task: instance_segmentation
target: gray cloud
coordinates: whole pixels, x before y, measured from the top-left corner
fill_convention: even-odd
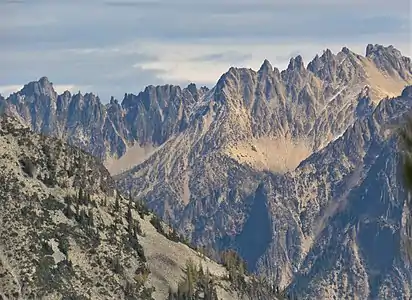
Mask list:
[[[37,79],[42,76],[47,76],[54,82],[64,85],[68,85],[72,84],[90,87],[91,91],[100,93],[103,98],[107,98],[111,95],[115,95],[119,97],[127,91],[137,93],[144,85],[165,83],[157,76],[163,72],[162,70],[144,70],[139,67],[132,66],[144,61],[156,61],[155,57],[145,54],[137,53],[127,53],[115,51],[103,51],[100,49],[70,49],[55,52],[51,51],[32,51],[29,56],[26,52],[9,52],[0,56],[0,65],[2,70],[7,70],[7,76],[1,78],[1,85],[12,85],[18,82],[23,83]]]
[[[236,64],[237,63],[243,63],[243,62],[252,58],[252,54],[246,54],[230,51],[226,51],[228,52],[213,53],[201,56],[198,56],[191,59],[194,61],[217,62],[224,62]]]
[[[408,12],[408,3],[404,0],[400,0],[398,5],[385,6],[385,2],[378,1],[367,9],[362,9],[362,5],[326,5],[321,1],[316,1],[308,5],[303,0],[298,7],[296,1],[292,1],[290,5],[283,1],[241,1],[236,4],[232,1],[208,1],[192,3],[184,0],[176,1],[117,1],[105,2],[92,0],[82,3],[75,1],[65,3],[40,1],[38,5],[31,4],[28,12],[15,8],[2,17],[4,25],[18,23],[12,20],[26,20],[27,27],[16,24],[15,30],[0,31],[0,38],[14,44],[21,45],[23,40],[53,47],[63,47],[74,43],[80,46],[89,47],[95,45],[101,46],[124,42],[133,39],[194,40],[205,39],[237,39],[260,40],[269,38],[287,40],[298,38],[313,39],[339,39],[368,34],[376,34],[389,33],[398,35],[405,32],[409,17]],[[27,29],[31,22],[35,24],[51,22],[55,17],[58,21],[49,26]],[[45,17],[37,18],[49,10]],[[385,14],[381,15],[383,7]]]
[[[9,0],[0,2],[0,74],[0,85],[22,84],[44,75],[61,84],[87,85],[100,90],[107,95],[135,91],[150,83],[161,84],[165,69],[146,69],[141,66],[145,63],[161,62],[168,53],[156,48],[156,54],[139,50],[147,43],[200,45],[241,43],[246,44],[315,44],[340,43],[344,45],[352,43],[378,43],[382,40],[407,43],[410,32],[409,0],[397,0],[395,6],[391,1],[375,0],[372,6],[369,0],[328,1],[324,0],[305,1],[301,0],[236,0],[218,1],[160,0],[122,1],[109,0],[67,1],[46,0],[26,1]],[[263,61],[264,57],[257,58],[253,52],[212,51],[207,53],[195,55],[187,60],[202,63],[224,63],[228,66],[240,64],[253,58]],[[291,50],[285,53],[275,53],[275,57],[285,59]]]

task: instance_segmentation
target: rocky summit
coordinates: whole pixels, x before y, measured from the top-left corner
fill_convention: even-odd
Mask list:
[[[169,85],[148,87],[138,95],[126,94],[121,103],[112,98],[106,105],[94,94],[57,94],[46,77],[26,85],[22,89],[6,98],[0,98],[0,108],[36,132],[63,140],[86,151],[104,163],[120,190],[143,202],[179,233],[199,247],[209,248],[211,253],[235,248],[246,262],[249,270],[262,275],[272,284],[301,299],[409,299],[412,295],[412,269],[407,254],[410,241],[411,215],[399,177],[397,141],[393,130],[411,108],[412,65],[410,60],[393,47],[369,44],[362,56],[345,47],[338,53],[332,53],[328,48],[306,65],[300,55],[291,59],[287,68],[281,72],[265,60],[259,70],[232,67],[219,78],[215,86],[210,89],[191,84],[185,88]]]

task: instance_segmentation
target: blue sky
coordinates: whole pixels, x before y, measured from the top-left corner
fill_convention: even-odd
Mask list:
[[[0,93],[7,95],[28,82],[46,76],[52,81],[58,91],[68,90],[97,93],[105,103],[113,95],[121,99],[125,92],[137,93],[147,85],[167,83],[185,85],[191,82],[211,87],[230,66],[247,67],[257,69],[266,57],[275,66],[284,69],[291,56],[302,55],[306,62],[328,47],[337,53],[344,45],[358,53],[364,54],[367,43],[392,44],[407,56],[411,55],[411,11],[409,0],[267,0],[125,0],[0,0]]]

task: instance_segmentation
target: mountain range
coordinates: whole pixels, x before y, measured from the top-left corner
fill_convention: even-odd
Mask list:
[[[194,244],[216,251],[235,248],[245,260],[250,271],[257,272],[302,299],[409,299],[412,295],[412,270],[405,250],[408,246],[411,227],[410,209],[405,202],[406,195],[399,180],[397,145],[392,129],[412,107],[412,66],[410,60],[393,47],[369,44],[363,57],[344,47],[336,55],[328,49],[305,65],[301,56],[292,58],[286,70],[280,71],[265,60],[258,71],[244,68],[230,68],[211,89],[191,84],[185,88],[171,85],[149,86],[138,95],[126,94],[121,104],[113,97],[106,105],[94,94],[57,94],[47,77],[28,83],[19,91],[6,98],[0,96],[0,107],[9,115],[13,115],[36,132],[63,140],[86,151],[104,163],[121,191],[143,201],[158,215]]]

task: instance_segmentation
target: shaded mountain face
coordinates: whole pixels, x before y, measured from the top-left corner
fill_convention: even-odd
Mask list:
[[[138,95],[126,94],[122,103],[112,98],[108,104],[103,105],[98,96],[88,93],[84,95],[65,92],[59,96],[54,90],[52,84],[46,77],[42,77],[39,81],[30,83],[24,86],[22,90],[1,101],[8,112],[17,115],[35,131],[65,139],[71,144],[81,147],[100,159],[117,158],[123,156],[129,148],[143,146],[141,149],[155,147],[161,144],[172,135],[182,131],[186,128],[188,111],[194,103],[207,89],[203,88],[198,90],[195,85],[191,85],[183,90],[179,87],[170,85],[158,87],[150,86]]]
[[[406,252],[412,239],[406,234],[412,224],[410,210],[405,201],[407,196],[402,187],[399,168],[396,139],[393,135],[393,125],[400,124],[403,114],[410,112],[412,105],[412,97],[405,91],[402,97],[381,101],[372,114],[368,117],[357,120],[341,137],[303,162],[293,171],[287,174],[266,177],[263,185],[264,195],[263,201],[267,204],[271,216],[272,242],[257,264],[261,271],[276,281],[290,284],[290,288],[302,299],[341,299],[347,297],[355,299],[402,299],[411,297],[412,269]]]
[[[391,46],[367,45],[366,56],[359,55],[344,47],[337,55],[328,50],[316,57],[306,66],[300,56],[291,59],[286,70],[280,71],[265,61],[258,71],[240,68],[230,68],[211,90],[199,89],[192,85],[184,89],[172,86],[149,87],[137,96],[127,94],[120,105],[114,98],[104,107],[94,95],[66,95],[66,107],[56,114],[60,96],[54,101],[40,81],[28,85],[41,85],[26,92],[21,91],[2,101],[6,110],[19,116],[36,130],[60,136],[105,160],[120,188],[143,200],[163,218],[196,243],[221,248],[236,247],[247,260],[250,269],[262,272],[282,286],[289,286],[302,296],[330,299],[354,295],[360,299],[398,292],[407,295],[409,270],[403,269],[397,280],[378,279],[365,263],[371,249],[357,241],[365,236],[352,219],[374,219],[367,214],[382,201],[370,194],[362,215],[348,208],[357,196],[354,191],[375,163],[368,151],[387,148],[392,158],[395,148],[378,129],[394,117],[408,109],[408,105],[401,106],[393,103],[408,103],[407,91],[402,98],[380,102],[382,98],[398,96],[412,80],[410,60]],[[351,258],[348,270],[359,269],[359,278],[339,275],[340,260],[330,256],[331,248],[342,259]],[[402,227],[397,227],[399,235],[405,223],[396,215],[380,214],[382,210],[375,213],[385,220],[390,219]],[[354,228],[354,235],[346,241],[353,249],[339,247],[347,228]],[[393,259],[404,263],[398,249],[394,249]],[[334,220],[340,213],[346,213],[347,219]],[[395,201],[404,202],[400,193]],[[395,180],[395,172],[387,176]],[[377,233],[382,227],[375,227]]]
[[[98,160],[79,149],[67,145],[60,140],[35,134],[13,117],[0,117],[0,237],[0,298],[6,299],[168,299],[169,290],[176,290],[185,274],[186,265],[190,261],[198,271],[207,272],[210,287],[214,287],[218,298],[225,300],[277,299],[273,291],[253,278],[242,274],[244,284],[240,287],[228,277],[230,271],[167,234],[168,227],[159,222],[154,226],[153,217],[140,204],[123,198],[115,188],[115,184],[109,173]]]

